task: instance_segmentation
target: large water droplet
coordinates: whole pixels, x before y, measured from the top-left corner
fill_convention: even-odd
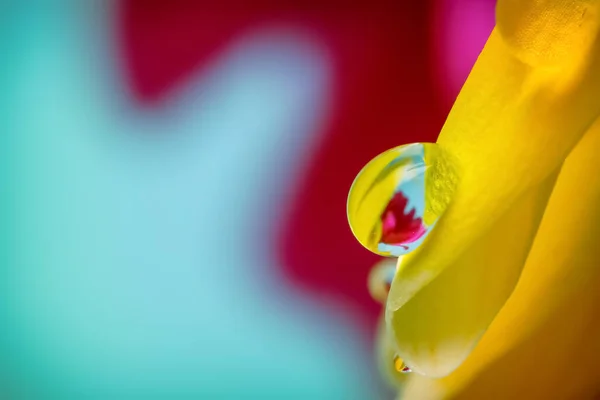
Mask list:
[[[394,258],[395,259],[384,259],[378,262],[370,271],[368,279],[368,287],[370,295],[377,301],[381,303],[385,303],[396,271],[398,260]]]
[[[376,254],[387,256],[399,256],[410,252],[420,245],[446,209],[452,198],[457,182],[457,176],[447,154],[440,149],[438,145],[430,143],[415,143],[394,148],[381,154],[368,163],[359,173],[350,190],[347,207],[348,219],[353,233],[361,244]]]

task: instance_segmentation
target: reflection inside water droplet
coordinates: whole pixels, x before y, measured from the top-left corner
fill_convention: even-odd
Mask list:
[[[404,362],[400,357],[396,355],[393,360],[394,364],[394,368],[397,372],[404,373],[409,373],[413,371],[404,363]]]
[[[455,172],[445,153],[435,144],[427,144],[415,143],[394,148],[383,153],[372,160],[361,170],[350,189],[347,208],[349,222],[354,235],[363,246],[377,254],[387,256],[397,256],[405,254],[413,250],[421,244],[445,210],[451,200],[457,181]]]

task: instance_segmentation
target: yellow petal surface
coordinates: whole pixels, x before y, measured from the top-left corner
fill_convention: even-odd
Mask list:
[[[410,374],[406,374],[398,371],[397,362],[398,361],[402,364],[403,360],[398,360],[396,346],[388,332],[383,314],[379,320],[377,331],[377,342],[376,354],[379,371],[390,385],[396,389],[400,390],[404,387],[410,376]]]
[[[387,304],[386,317],[397,342],[399,354],[416,372],[431,376],[447,375],[462,362],[487,328],[512,291],[526,259],[540,217],[546,204],[553,177],[569,153],[597,116],[600,109],[600,63],[597,40],[600,1],[531,1],[508,6],[498,16],[498,26],[507,26],[511,36],[494,30],[458,98],[438,139],[438,144],[454,157],[461,175],[453,201],[431,234],[417,251],[404,257],[393,282]],[[561,16],[557,23],[542,23],[549,13],[531,12],[532,6],[552,4],[552,22]],[[561,54],[560,48],[569,48],[568,56],[552,63],[530,62]],[[547,32],[542,35],[526,34],[532,26],[540,26]],[[587,13],[572,13],[573,3],[585,4]],[[521,12],[529,12],[522,25],[517,24]],[[501,0],[497,9],[504,9]]]
[[[600,175],[598,171],[600,148],[600,122],[599,120],[569,156],[559,177],[520,280],[513,294],[465,364],[446,378],[437,381],[413,376],[404,397],[408,399],[435,399],[446,398],[469,399],[590,399],[600,395],[600,275]]]
[[[583,24],[594,26],[598,24],[598,15],[594,0],[537,0],[533,1],[513,0],[500,0],[496,11],[498,26],[506,43],[510,46],[512,51],[523,61],[535,66],[544,66],[559,65],[570,61],[574,49],[587,51],[594,45],[595,33],[593,29],[580,29]]]
[[[389,315],[393,336],[403,359],[415,372],[435,377],[447,375],[464,361],[506,300],[517,282],[540,221],[542,214],[555,181],[553,175],[544,182],[530,189],[500,218],[493,229],[474,241],[471,250],[461,258],[461,262],[450,266],[402,307]]]

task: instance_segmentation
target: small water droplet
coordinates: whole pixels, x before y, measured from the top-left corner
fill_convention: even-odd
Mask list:
[[[404,362],[398,355],[396,355],[393,361],[395,370],[400,373],[409,373],[413,371],[404,363]]]
[[[370,295],[377,301],[381,303],[385,303],[392,284],[393,279],[396,272],[398,260],[389,258],[379,261],[371,270],[368,279],[368,287]]]
[[[383,153],[373,159],[361,170],[350,189],[347,208],[349,224],[355,236],[362,245],[376,254],[387,256],[400,256],[413,250],[421,244],[449,204],[457,182],[456,174],[447,156],[435,143],[415,143],[394,148]]]

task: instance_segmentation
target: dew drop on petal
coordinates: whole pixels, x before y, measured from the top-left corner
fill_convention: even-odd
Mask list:
[[[393,361],[394,365],[394,369],[398,372],[403,373],[409,373],[413,371],[404,363],[404,362],[400,357],[396,355]]]
[[[374,253],[385,256],[398,256],[408,253],[418,247],[430,232],[451,201],[457,181],[456,174],[448,155],[434,143],[416,143],[397,147],[387,151],[374,158],[361,170],[350,189],[347,206],[348,220],[353,233],[361,244]]]
[[[387,258],[380,261],[376,264],[373,267],[370,271],[368,278],[368,287],[370,295],[377,301],[384,304],[386,300],[391,287],[392,281],[396,272],[398,260],[395,258]]]

